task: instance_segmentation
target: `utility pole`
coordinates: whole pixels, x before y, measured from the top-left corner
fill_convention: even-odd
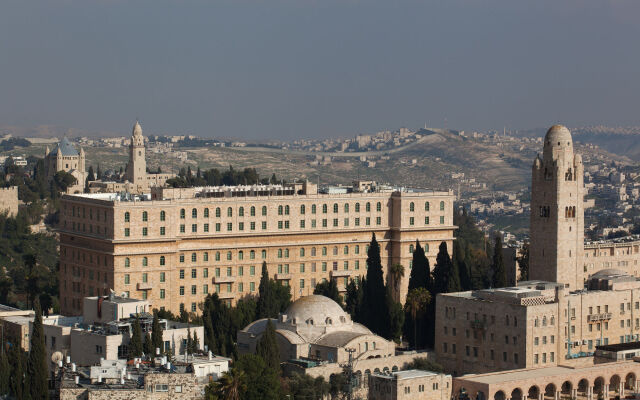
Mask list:
[[[347,381],[347,386],[346,390],[347,400],[353,400],[353,389],[355,385],[354,379],[355,379],[353,371],[354,363],[353,353],[355,353],[355,348],[346,348],[345,351],[349,354],[349,358],[347,364],[343,366],[344,370],[344,374],[346,375]]]

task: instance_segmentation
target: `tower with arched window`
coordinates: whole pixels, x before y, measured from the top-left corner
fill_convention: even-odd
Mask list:
[[[584,284],[584,273],[583,256],[584,250],[583,165],[581,156],[574,153],[571,133],[565,126],[555,125],[548,130],[544,139],[543,154],[536,157],[532,170],[530,233],[530,278],[541,280],[563,283],[573,289],[581,289]]]

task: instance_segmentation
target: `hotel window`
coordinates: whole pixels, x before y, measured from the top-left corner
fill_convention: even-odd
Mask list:
[[[231,207],[228,207],[227,210],[227,215],[228,217],[232,217],[233,215],[233,211]]]
[[[302,289],[306,286],[304,286],[305,284],[304,279],[300,279],[300,289]]]
[[[244,258],[244,253],[243,251],[239,251],[238,254],[238,260],[243,260]]]
[[[166,228],[164,227],[160,227],[160,235],[163,236],[166,234]]]
[[[327,247],[322,247],[322,255],[325,256],[327,255]]]
[[[208,285],[206,284],[204,284],[202,290],[203,294],[208,294]]]
[[[216,268],[215,271],[215,275],[216,277],[220,277],[220,268]]]
[[[238,213],[239,217],[244,217],[244,207],[239,207]]]
[[[184,279],[185,275],[185,273],[184,269],[180,269],[179,272],[179,279]]]
[[[243,276],[243,272],[244,270],[243,266],[239,266],[238,269],[238,276]]]
[[[221,257],[220,256],[220,252],[216,252],[215,255],[215,261],[220,261]]]
[[[203,271],[203,276],[204,278],[208,278],[208,268],[204,268]]]
[[[339,204],[335,203],[333,205],[333,211],[334,213],[338,213],[338,205]]]
[[[428,202],[429,201],[425,202],[425,211],[429,211],[430,207],[430,203]]]
[[[130,235],[130,230],[129,228],[125,228],[124,231],[124,235],[125,237],[129,237]]]
[[[409,210],[410,212],[414,212],[415,210],[415,206],[414,202],[411,202],[409,206]]]
[[[346,255],[350,254],[349,253],[349,248],[348,246],[344,246],[343,250],[343,254]]]
[[[142,216],[142,220],[143,222],[147,222],[148,220],[148,213],[147,211],[143,211]]]
[[[306,264],[302,263],[300,265],[300,273],[304,273],[305,271],[305,265]]]
[[[261,257],[262,259],[266,259],[267,253],[267,251],[266,250],[262,250],[261,253]]]
[[[192,224],[192,233],[196,233],[197,231],[197,224]]]
[[[409,220],[409,225],[413,226],[414,224],[414,217],[410,217]]]
[[[144,267],[148,266],[148,259],[147,257],[143,257],[142,260],[142,266]]]
[[[300,208],[300,214],[304,215],[306,210],[305,209],[305,205],[301,205]]]
[[[227,223],[227,231],[232,231],[232,223]]]
[[[285,229],[289,229],[290,227],[289,221],[287,221],[289,220],[285,221]]]
[[[261,226],[262,230],[266,230],[267,228],[267,223],[266,221],[262,221],[261,224]]]
[[[289,215],[290,213],[290,207],[291,206],[287,205],[285,207],[285,215]]]
[[[179,259],[179,260],[182,264],[185,260],[185,258],[184,254],[180,254]]]
[[[165,265],[165,256],[160,256],[160,265],[163,266]]]
[[[193,295],[197,294],[197,290],[196,285],[192,285],[191,288],[191,294]]]
[[[209,218],[209,210],[210,209],[206,208],[204,210],[204,216],[205,218]]]
[[[143,273],[142,276],[142,281],[143,283],[147,283],[148,281],[148,275],[147,273]]]
[[[317,224],[316,226],[316,220],[314,219],[312,220],[311,221],[311,226],[312,228],[316,228]]]
[[[323,219],[322,222],[322,227],[325,227],[326,229],[327,225],[327,219]]]
[[[381,202],[377,202],[376,207],[376,211],[379,212],[381,211]]]
[[[252,260],[255,259],[255,251],[253,250],[251,250],[249,254],[250,255],[250,259]]]
[[[346,203],[344,205],[344,211],[345,213],[349,213],[349,205],[350,204]]]
[[[191,256],[191,260],[192,262],[196,262],[197,261],[197,257],[196,253],[192,253]]]
[[[232,259],[232,255],[231,251],[228,251],[227,254],[227,260],[231,261]]]
[[[339,247],[335,246],[333,248],[333,255],[336,256],[338,255],[338,248]]]
[[[282,258],[283,257],[283,253],[282,249],[278,249],[277,256],[278,258]]]
[[[204,227],[203,229],[205,233],[208,232],[209,232],[209,225],[210,224],[206,223],[205,222]]]
[[[354,223],[355,226],[360,226],[360,218],[358,217],[356,217]]]
[[[250,228],[252,231],[256,229],[256,223],[252,221],[251,223],[250,221]]]
[[[368,201],[366,204],[365,210],[367,211],[365,212],[370,212],[371,210],[371,205]]]
[[[312,214],[316,214],[317,210],[317,208],[315,204],[313,204],[312,207]]]
[[[197,279],[197,271],[196,269],[192,269],[191,272],[191,278],[195,279],[196,277]]]
[[[194,208],[192,210],[192,218],[197,218],[197,210],[198,209]]]
[[[254,276],[255,274],[255,266],[250,266],[250,271],[249,271],[251,276]]]
[[[241,282],[239,283],[238,284],[238,292],[243,292],[244,290],[244,286],[242,282]]]
[[[441,225],[445,223],[445,218],[444,216],[440,216],[440,223]]]
[[[262,216],[266,216],[267,214],[267,208],[266,206],[262,206],[262,208],[261,212]]]
[[[180,212],[180,219],[184,219],[185,217],[185,209],[181,209]]]
[[[255,282],[250,282],[250,291],[253,292],[255,291]]]
[[[280,205],[278,207],[278,215],[283,215],[283,207],[284,206]]]
[[[365,221],[365,225],[369,226],[371,223],[371,221],[370,217],[366,217]]]
[[[440,204],[440,210],[443,211],[444,211],[445,207],[445,205],[444,201],[441,201]]]
[[[226,291],[230,293],[231,291],[232,293],[232,285],[231,283],[227,283],[226,286],[227,291],[226,289]]]
[[[328,209],[327,204],[323,204],[322,209],[322,211],[325,215],[328,211]]]
[[[216,232],[220,232],[221,230],[221,225],[220,223],[216,223],[215,226],[215,228]]]
[[[333,220],[333,227],[338,227],[338,220],[339,219],[335,218]]]
[[[160,277],[159,281],[162,283],[166,282],[165,281],[165,273],[163,272],[160,273]]]
[[[327,270],[327,264],[326,262],[322,262],[322,272],[326,272]]]
[[[344,270],[348,270],[349,268],[349,263],[348,261],[344,261],[343,264]]]
[[[305,228],[305,220],[300,220],[300,228],[303,229]]]
[[[376,223],[377,225],[381,225],[381,217],[376,217]]]
[[[160,299],[164,299],[165,297],[165,289],[160,289]]]
[[[186,225],[182,224],[180,226],[180,233],[185,233],[185,226]]]
[[[359,260],[357,260],[356,259],[354,268],[357,270],[359,270]]]
[[[360,203],[356,203],[355,206],[355,212],[360,212]]]
[[[241,231],[245,230],[244,229],[244,222],[239,222],[238,225],[238,229]]]
[[[430,216],[425,216],[425,225],[429,225],[430,222],[429,217]]]
[[[179,289],[179,294],[180,296],[184,296],[184,292],[185,292],[184,286],[180,286]]]
[[[125,212],[124,217],[124,222],[130,222],[130,214],[129,212]]]
[[[218,208],[216,208],[215,212],[215,216],[219,218],[220,216],[221,218],[221,210],[218,206]]]
[[[130,282],[130,276],[129,274],[125,274],[124,277],[124,282],[125,284],[129,284]]]
[[[126,268],[130,267],[130,259],[127,257],[126,256],[124,265]]]

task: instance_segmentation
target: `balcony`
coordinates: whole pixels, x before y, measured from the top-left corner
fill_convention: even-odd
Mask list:
[[[591,314],[587,316],[587,320],[590,322],[600,321],[609,320],[612,318],[612,313],[600,313],[598,314]]]
[[[137,284],[137,290],[151,290],[152,288],[152,284],[147,282],[148,283],[140,282],[138,283]]]
[[[478,320],[474,320],[469,322],[472,329],[481,330],[485,330],[486,328],[486,324],[484,321]]]
[[[332,278],[341,277],[349,277],[352,275],[352,271],[348,270],[332,270],[330,273]]]
[[[292,277],[293,276],[289,273],[276,273],[275,276],[275,280],[290,280]]]
[[[237,277],[235,276],[217,276],[213,278],[213,282],[214,284],[225,283],[233,283],[236,281]]]

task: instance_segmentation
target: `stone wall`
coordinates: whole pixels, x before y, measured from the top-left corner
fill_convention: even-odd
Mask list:
[[[9,216],[15,216],[18,212],[18,207],[19,203],[18,196],[18,187],[16,186],[5,188],[0,188],[0,213],[7,212]]]

